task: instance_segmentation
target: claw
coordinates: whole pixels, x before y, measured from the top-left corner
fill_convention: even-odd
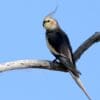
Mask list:
[[[57,63],[57,59],[55,59],[51,62],[56,63]]]

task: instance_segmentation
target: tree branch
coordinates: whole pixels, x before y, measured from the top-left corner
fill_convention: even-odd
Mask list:
[[[74,53],[74,57],[75,61],[77,61],[87,49],[95,43],[100,41],[100,32],[95,32],[95,34],[94,34],[84,42],[83,41],[83,45],[82,43]]]
[[[21,69],[34,68],[46,69],[51,70],[60,71],[67,72],[67,68],[62,65],[63,64],[58,63],[54,63],[50,61],[44,60],[17,60],[19,61],[14,61],[1,64],[0,65],[0,72],[2,72],[12,70]]]
[[[15,61],[4,63],[5,64],[0,64],[0,72],[8,71],[11,70],[20,69],[35,68],[45,69],[57,71],[67,72],[68,71],[66,67],[65,68],[62,64],[55,62],[57,63],[50,62],[52,61],[42,60],[17,60],[19,61]],[[78,49],[74,52],[74,57],[75,61],[77,61],[87,49],[95,43],[100,41],[100,32],[97,32],[89,38],[82,44],[80,45]]]

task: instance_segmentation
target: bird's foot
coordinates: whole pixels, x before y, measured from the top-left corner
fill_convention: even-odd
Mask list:
[[[57,59],[55,59],[51,62],[56,63],[58,62]]]

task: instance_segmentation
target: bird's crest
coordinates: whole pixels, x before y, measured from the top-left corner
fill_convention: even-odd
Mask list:
[[[46,16],[45,18],[50,17],[52,17],[56,12],[58,8],[58,4],[55,9]]]

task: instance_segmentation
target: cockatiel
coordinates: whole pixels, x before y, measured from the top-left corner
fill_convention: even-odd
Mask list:
[[[80,77],[80,72],[76,69],[76,65],[74,60],[73,57],[72,49],[70,43],[70,42],[67,35],[60,27],[57,21],[57,20],[50,16],[46,16],[44,19],[43,24],[43,26],[46,30],[46,39],[47,45],[50,51],[55,57],[56,59],[60,61],[60,63],[61,63],[66,67],[67,67],[68,70],[72,77],[75,81],[85,94],[87,96],[88,100],[92,100],[91,99],[87,92],[86,91],[86,90],[83,85],[81,81],[79,75]]]

